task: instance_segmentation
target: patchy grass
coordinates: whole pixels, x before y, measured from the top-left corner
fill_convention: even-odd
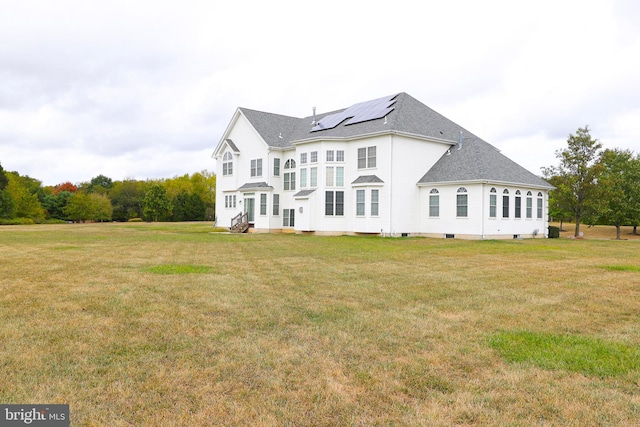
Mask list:
[[[640,344],[640,282],[634,273],[601,266],[640,266],[638,241],[550,239],[495,241],[469,241],[418,238],[330,237],[290,235],[212,233],[211,224],[129,224],[28,225],[0,227],[0,402],[5,403],[69,403],[73,425],[300,425],[635,425],[640,417],[640,377],[632,356]],[[561,367],[548,367],[531,359],[513,363],[489,344],[498,337],[534,357],[537,342],[508,340],[510,331],[545,331],[533,335],[552,349],[549,363],[564,361]],[[582,368],[567,368],[574,350],[595,362]],[[170,270],[208,268],[191,274],[152,274],[147,269],[161,266]],[[598,375],[598,363],[613,374]],[[607,352],[619,357],[606,359]]]
[[[606,265],[601,267],[605,269],[612,271],[626,271],[639,272],[640,270],[640,266],[636,265]]]
[[[145,268],[141,271],[157,274],[202,274],[211,272],[213,270],[211,266],[199,265],[166,264],[150,267]]]
[[[493,334],[490,339],[490,345],[499,351],[502,356],[510,362],[529,363],[547,369],[564,370],[602,377],[611,376],[622,376],[632,372],[640,370],[640,350],[632,346],[591,337],[568,334],[554,334],[525,331],[510,331]]]

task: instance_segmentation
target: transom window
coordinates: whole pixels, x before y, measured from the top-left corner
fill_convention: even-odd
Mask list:
[[[457,189],[456,202],[456,217],[468,217],[468,199],[467,190],[464,186]]]
[[[312,151],[310,154],[310,163],[317,163],[318,161],[317,151]]]
[[[339,162],[344,162],[344,150],[336,150],[336,161]]]
[[[223,157],[223,176],[230,175],[234,174],[233,173],[233,157],[231,153],[226,151]]]
[[[307,164],[307,153],[300,153],[300,163],[303,164]]]
[[[326,161],[329,162],[333,162],[335,157],[335,151],[333,150],[327,150],[326,153]]]
[[[357,165],[358,169],[372,168],[376,167],[376,146],[370,147],[364,147],[358,149],[358,161]]]

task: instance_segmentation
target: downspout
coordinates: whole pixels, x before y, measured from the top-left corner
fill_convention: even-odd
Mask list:
[[[481,239],[484,240],[485,238],[485,208],[486,208],[485,201],[485,197],[486,183],[482,183],[481,189],[482,193],[481,202]]]
[[[389,177],[389,184],[390,182],[389,189],[389,233],[393,238],[393,232],[396,231],[392,229],[393,222],[392,217],[393,219],[393,181],[394,183],[393,174],[393,155],[394,135],[392,132],[391,136],[390,147],[390,153],[389,160],[390,158]]]

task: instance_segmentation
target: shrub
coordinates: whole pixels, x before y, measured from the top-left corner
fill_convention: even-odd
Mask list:
[[[128,219],[128,222],[143,222],[143,219],[138,217],[134,218],[132,218]]]
[[[556,226],[549,226],[548,229],[548,237],[551,238],[559,238],[560,236],[560,228]]]

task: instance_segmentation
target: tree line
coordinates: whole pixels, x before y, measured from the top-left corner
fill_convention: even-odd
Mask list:
[[[569,136],[566,148],[557,151],[556,156],[559,160],[559,165],[542,168],[545,179],[557,188],[549,193],[549,216],[561,222],[571,220],[575,221],[575,237],[580,236],[580,224],[585,223],[592,225],[612,225],[616,227],[616,238],[621,239],[621,226],[634,226],[634,234],[640,221],[640,156],[629,150],[617,149],[603,149],[602,143],[592,137],[588,125]]]
[[[54,186],[43,186],[40,180],[14,172],[5,171],[0,163],[0,224],[22,224],[52,222],[121,221],[194,221],[213,220],[215,216],[215,191],[216,177],[214,173],[203,171],[167,179],[145,180],[126,179],[121,181],[114,181],[105,175],[99,175],[86,182],[76,184],[64,182]]]

